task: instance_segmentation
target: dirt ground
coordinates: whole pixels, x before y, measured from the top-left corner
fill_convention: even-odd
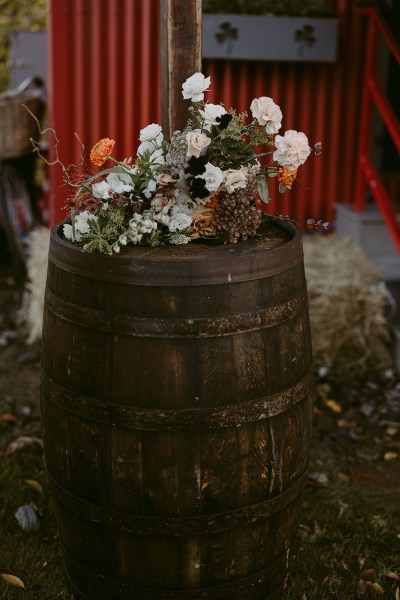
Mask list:
[[[377,598],[400,600],[400,382],[394,370],[359,378],[356,373],[352,381],[316,376],[316,400],[314,412],[314,429],[309,479],[304,496],[303,513],[295,544],[292,551],[290,574],[284,594],[286,600]],[[27,346],[17,320],[21,291],[13,277],[12,265],[3,244],[1,248],[0,273],[0,456],[0,599],[21,598],[22,584],[25,588],[24,597],[35,600],[69,600],[73,597],[69,589],[61,565],[61,555],[47,486],[40,440],[39,392],[40,352],[39,345]],[[27,534],[21,531],[14,514],[19,505],[34,502],[41,519],[41,531]]]

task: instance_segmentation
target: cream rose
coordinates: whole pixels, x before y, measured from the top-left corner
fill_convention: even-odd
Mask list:
[[[247,169],[243,167],[236,170],[230,169],[224,172],[224,181],[223,179],[224,186],[228,193],[233,193],[236,189],[241,188],[245,188],[247,183]]]
[[[209,146],[211,139],[206,135],[199,132],[193,131],[189,131],[186,136],[187,141],[188,145],[187,156],[191,158],[193,156],[197,158],[201,155],[202,150]]]
[[[275,142],[276,150],[273,154],[273,160],[282,166],[290,170],[295,170],[306,161],[311,151],[306,135],[304,133],[293,130],[289,130],[285,132],[284,136],[276,135]]]
[[[182,94],[184,99],[189,99],[193,102],[198,102],[204,99],[204,91],[206,91],[210,85],[211,79],[210,77],[205,78],[203,74],[198,72],[193,75],[186,80],[182,86]]]
[[[267,134],[272,135],[277,133],[281,127],[282,117],[282,113],[278,105],[269,97],[263,96],[252,101],[250,107],[253,117],[257,119],[260,125],[265,126]]]

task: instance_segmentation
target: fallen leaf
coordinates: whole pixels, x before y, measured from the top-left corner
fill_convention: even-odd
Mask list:
[[[349,476],[346,475],[346,474],[339,472],[337,477],[339,481],[345,482],[349,481]]]
[[[396,435],[398,431],[398,429],[394,427],[388,427],[385,432],[387,435],[392,436]]]
[[[9,574],[0,574],[0,578],[1,576],[6,582],[8,584],[12,586],[24,589],[26,589],[24,584],[21,579],[13,575]]]
[[[36,480],[26,479],[25,482],[27,485],[39,493],[43,493],[43,489],[41,485]]]
[[[325,529],[321,528],[317,522],[315,520],[314,524],[314,528],[313,532],[309,535],[309,539],[307,540],[311,543],[315,543],[319,537],[325,533]]]
[[[385,592],[384,588],[378,583],[376,582],[372,583],[371,584],[372,589],[380,595],[383,595]]]
[[[361,570],[360,577],[363,579],[367,578],[374,574],[375,574],[376,570],[371,568],[370,569],[366,569],[362,571]]]
[[[357,562],[359,566],[359,567],[361,571],[365,563],[366,558],[361,556],[360,555],[357,559]]]
[[[325,402],[326,406],[336,413],[340,413],[342,412],[342,408],[341,407],[337,401],[333,399],[327,399]]]
[[[384,460],[386,461],[390,461],[395,459],[399,457],[398,453],[389,451],[384,454]]]
[[[397,587],[395,596],[395,600],[400,600],[400,588],[398,587]]]
[[[9,444],[5,451],[5,456],[10,456],[16,452],[28,446],[37,446],[41,450],[43,450],[43,442],[40,438],[36,437],[26,436],[21,436]]]
[[[0,416],[0,423],[9,424],[13,424],[17,422],[18,420],[16,416],[11,413],[7,412],[9,413],[4,413],[4,414]]]
[[[367,586],[365,581],[362,579],[360,579],[358,583],[358,592],[359,596],[361,596],[365,595]]]
[[[392,571],[389,571],[384,574],[385,577],[395,580],[400,581],[400,576],[396,574],[396,573]]]

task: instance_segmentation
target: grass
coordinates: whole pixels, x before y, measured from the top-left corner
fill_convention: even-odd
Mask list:
[[[310,474],[314,474],[305,490],[302,517],[296,540],[291,553],[290,576],[283,596],[284,600],[344,600],[377,598],[400,600],[400,513],[399,458],[385,462],[386,451],[399,447],[400,429],[387,435],[382,419],[395,418],[383,408],[384,394],[375,391],[361,400],[355,394],[340,399],[342,404],[333,410],[326,398],[334,392],[321,386],[317,402]],[[11,398],[10,404],[0,409],[0,449],[1,457],[0,480],[0,572],[19,577],[26,588],[13,587],[0,577],[0,600],[73,600],[73,596],[67,585],[49,494],[42,453],[37,443],[29,444],[6,456],[3,451],[19,437],[35,438],[40,436],[40,420],[14,416]],[[13,515],[18,507],[30,503],[36,505],[42,526],[38,532],[23,533]],[[360,410],[365,402],[374,402],[372,413],[366,418]]]
[[[399,581],[384,574],[397,572],[400,566],[400,524],[394,520],[390,511],[383,508],[379,499],[372,496],[358,484],[350,480],[344,481],[343,473],[338,479],[338,474],[329,469],[331,482],[327,487],[316,488],[308,485],[305,492],[301,522],[293,551],[288,586],[284,595],[285,600],[300,599],[308,600],[337,599],[350,600],[362,597],[369,598],[381,597],[395,599]]]
[[[67,590],[62,562],[62,558],[52,511],[42,453],[35,444],[26,446],[10,456],[2,456],[0,472],[0,572],[18,577],[23,583],[26,589],[11,586],[0,578],[0,600],[11,600],[23,598],[27,600],[71,600],[72,596]],[[18,507],[31,503],[37,508],[41,525],[39,531],[25,533],[19,526],[14,515]],[[20,426],[5,425],[0,429],[2,450],[12,441],[23,435],[27,438],[37,436],[39,431],[39,423],[35,422]]]

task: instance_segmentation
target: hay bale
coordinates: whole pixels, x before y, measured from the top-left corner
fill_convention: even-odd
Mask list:
[[[30,344],[41,340],[44,303],[44,299],[47,271],[48,252],[50,239],[50,230],[45,227],[37,227],[31,232],[27,241],[27,282],[26,282],[19,315],[20,322],[27,331],[27,336],[26,343]]]
[[[394,367],[390,345],[390,330],[385,314],[387,302],[387,291],[382,279],[382,273],[378,267],[368,259],[360,247],[356,246],[350,239],[331,235],[316,235],[304,238],[304,258],[309,297],[309,306],[312,336],[314,363],[316,367],[323,367],[340,374],[364,374],[371,369],[375,372]]]

